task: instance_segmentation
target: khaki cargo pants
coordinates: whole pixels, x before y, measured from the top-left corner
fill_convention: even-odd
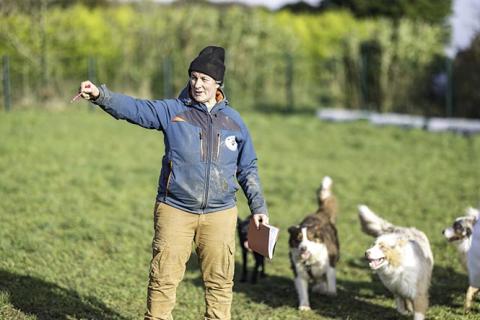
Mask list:
[[[237,216],[237,207],[221,211],[205,214],[193,214],[174,208],[163,203],[157,203],[154,216],[155,233],[152,245],[153,251],[153,258],[151,262],[147,301],[147,311],[145,315],[145,320],[157,319],[168,320],[173,319],[171,313],[175,304],[177,286],[184,276],[186,265],[191,253],[192,243],[195,243],[196,251],[198,256],[205,288],[205,298],[206,306],[205,319],[216,319],[229,320],[232,297],[234,266],[235,232]]]

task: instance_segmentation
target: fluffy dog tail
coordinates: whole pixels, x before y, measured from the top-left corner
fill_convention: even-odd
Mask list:
[[[479,219],[480,221],[480,210],[478,209],[472,208],[474,207],[470,207],[466,209],[466,216],[472,218],[475,224]]]
[[[317,191],[317,196],[318,208],[316,212],[317,214],[321,214],[327,216],[331,223],[334,224],[336,223],[336,218],[338,214],[337,202],[335,197],[332,191],[333,180],[329,176],[325,176],[322,180],[321,184]]]
[[[320,204],[325,201],[330,197],[333,196],[332,191],[333,180],[329,176],[325,176],[322,180],[320,187],[317,190],[317,200],[319,204]]]
[[[358,212],[361,225],[362,231],[370,236],[377,237],[383,234],[388,233],[394,232],[396,228],[394,225],[378,216],[365,205],[358,205]]]
[[[330,190],[333,183],[333,181],[330,176],[325,176],[322,180],[322,185],[320,186],[324,189],[328,189]]]

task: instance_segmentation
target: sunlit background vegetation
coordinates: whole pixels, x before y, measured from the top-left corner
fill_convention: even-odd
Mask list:
[[[449,17],[451,13],[451,0],[398,1],[336,0],[323,1],[315,8],[302,3],[286,6],[276,11],[232,4],[211,4],[205,1],[176,1],[171,4],[162,4],[152,1],[119,1],[5,0],[2,5],[0,27],[0,54],[9,60],[13,107],[29,106],[40,99],[47,106],[61,106],[76,89],[80,80],[87,78],[109,85],[113,90],[155,98],[175,96],[185,84],[188,64],[206,44],[223,45],[227,50],[226,90],[230,101],[240,109],[314,110],[320,107],[346,108],[440,116],[479,117],[477,106],[480,100],[476,88],[477,73],[469,72],[480,68],[479,51],[480,39],[476,39],[471,46],[453,57],[447,57],[445,52],[450,40]]]

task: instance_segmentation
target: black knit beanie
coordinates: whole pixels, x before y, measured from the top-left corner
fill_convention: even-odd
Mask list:
[[[215,46],[208,46],[200,51],[199,55],[191,62],[188,72],[190,77],[192,71],[200,72],[206,74],[210,76],[215,80],[223,83],[225,68],[224,62],[225,52],[224,48]]]

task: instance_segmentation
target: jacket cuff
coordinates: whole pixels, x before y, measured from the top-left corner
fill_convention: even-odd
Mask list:
[[[268,211],[262,210],[256,210],[251,213],[252,215],[261,214],[266,214],[264,215],[269,216]]]
[[[111,95],[109,90],[104,83],[98,88],[99,90],[99,95],[96,100],[92,100],[92,103],[99,105],[104,105]]]

